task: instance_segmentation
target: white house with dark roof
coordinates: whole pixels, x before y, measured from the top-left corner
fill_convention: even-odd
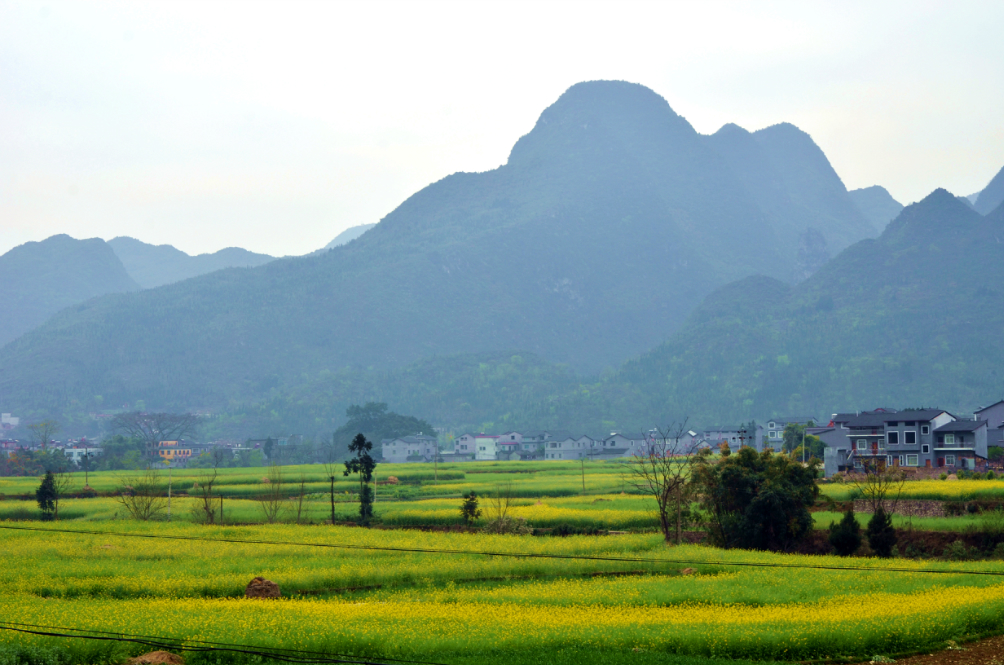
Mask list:
[[[439,452],[437,437],[425,435],[415,435],[381,440],[383,461],[390,463],[421,462],[431,462]]]

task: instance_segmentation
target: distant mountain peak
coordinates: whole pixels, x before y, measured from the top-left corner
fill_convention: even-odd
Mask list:
[[[717,131],[712,136],[726,136],[734,134],[743,135],[751,135],[751,132],[736,124],[731,122],[725,124]]]
[[[893,198],[886,189],[877,185],[849,191],[848,194],[855,205],[861,212],[873,225],[878,233],[882,232],[887,225],[903,210],[904,206]]]
[[[515,165],[532,163],[546,155],[552,159],[580,161],[585,154],[607,153],[640,147],[657,139],[672,142],[696,140],[698,134],[685,119],[675,113],[666,100],[651,89],[639,84],[622,81],[591,81],[573,85],[550,106],[543,111],[531,132],[519,139],[511,151],[508,164]]]
[[[988,214],[1000,205],[1004,200],[1004,168],[1003,166],[986,187],[981,191],[973,202],[975,209],[980,213],[984,215]]]
[[[947,230],[962,227],[970,227],[980,219],[980,215],[954,195],[943,188],[938,188],[921,200],[905,207],[898,217],[890,223],[882,237],[893,237],[904,234],[939,234]]]

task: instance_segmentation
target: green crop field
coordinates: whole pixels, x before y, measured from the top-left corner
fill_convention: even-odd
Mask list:
[[[770,660],[862,658],[944,646],[945,642],[999,630],[1004,616],[1003,578],[967,573],[1004,570],[1000,562],[961,563],[853,560],[856,571],[807,568],[738,567],[737,563],[847,566],[847,559],[716,550],[697,546],[666,547],[658,535],[550,538],[373,530],[347,527],[279,525],[230,527],[128,522],[101,525],[101,529],[127,534],[201,538],[195,541],[150,539],[108,534],[51,533],[10,529],[80,528],[81,523],[5,523],[0,531],[0,583],[6,591],[0,603],[3,621],[156,635],[181,641],[202,640],[324,651],[374,659],[393,658],[452,664],[547,662],[686,662],[695,657]],[[58,656],[68,665],[113,661],[142,647],[96,645],[81,640],[63,640]],[[285,597],[279,601],[243,599],[245,583],[259,575],[279,583]],[[0,634],[7,647],[53,649],[52,638]],[[478,552],[469,554],[322,548],[307,544]],[[627,561],[499,556],[503,553],[631,558]],[[889,567],[959,571],[952,574],[883,571]],[[215,542],[220,538],[265,541],[282,544]],[[206,657],[195,654],[189,662],[226,662]],[[695,568],[696,574],[680,575],[683,567]]]

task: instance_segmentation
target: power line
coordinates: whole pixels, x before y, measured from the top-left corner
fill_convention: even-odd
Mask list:
[[[368,660],[344,654],[334,654],[304,650],[276,648],[186,639],[143,635],[68,627],[41,625],[16,622],[0,621],[0,630],[4,630],[41,636],[120,642],[139,644],[147,647],[169,651],[214,652],[230,652],[257,656],[297,664],[319,665],[328,664],[377,665],[405,664],[410,665],[442,665],[426,661],[420,661],[385,658],[378,660]]]
[[[647,564],[705,565],[711,566],[825,570],[844,571],[997,576],[1004,576],[1004,571],[987,571],[920,569],[901,567],[883,567],[877,568],[837,565],[723,561],[692,559],[675,559],[580,555],[541,553],[526,553],[449,549],[356,545],[340,543],[273,541],[254,539],[212,538],[194,536],[130,533],[90,530],[82,530],[0,525],[0,529],[53,533],[68,533],[73,534],[219,543],[309,547],[363,551],[377,551],[401,553],[465,555],[532,559],[573,560]]]

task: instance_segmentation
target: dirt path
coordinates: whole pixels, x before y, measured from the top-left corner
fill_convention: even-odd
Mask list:
[[[951,648],[931,654],[919,655],[896,660],[896,665],[1004,665],[1004,635],[961,645],[955,648]]]

